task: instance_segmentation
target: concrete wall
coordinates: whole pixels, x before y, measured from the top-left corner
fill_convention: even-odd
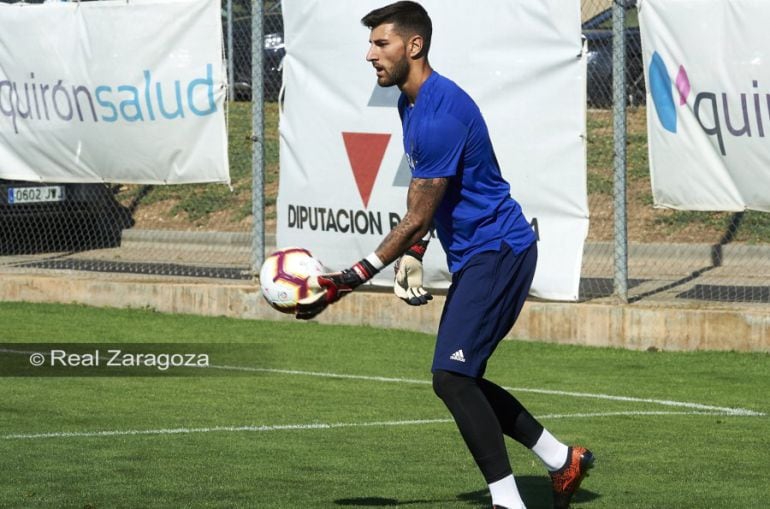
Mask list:
[[[636,349],[770,351],[770,309],[766,306],[706,306],[702,303],[661,302],[617,305],[610,302],[568,303],[528,301],[517,324],[509,336],[513,338],[551,342]],[[295,320],[292,316],[282,315],[266,305],[256,285],[221,282],[183,282],[102,275],[97,278],[75,272],[66,276],[12,273],[0,275],[0,299],[8,301],[77,303],[94,306],[124,308],[150,308],[163,312],[273,320]],[[440,294],[428,305],[417,308],[408,306],[388,292],[357,291],[332,307],[317,319],[323,323],[363,325],[414,330],[433,334],[436,329],[444,299]]]

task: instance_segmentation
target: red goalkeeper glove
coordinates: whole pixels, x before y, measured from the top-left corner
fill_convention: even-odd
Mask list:
[[[369,261],[369,257],[360,261],[353,266],[340,272],[323,274],[314,277],[309,280],[309,286],[315,290],[313,294],[299,301],[296,312],[296,318],[305,320],[313,318],[322,312],[331,304],[337,301],[374,276],[380,270],[373,263]]]

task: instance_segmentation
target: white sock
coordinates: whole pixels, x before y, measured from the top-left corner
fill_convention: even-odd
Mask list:
[[[548,430],[544,429],[541,436],[533,447],[532,450],[541,460],[549,471],[555,471],[560,469],[566,464],[568,452],[568,446],[558,441]]]
[[[493,505],[499,505],[511,509],[526,509],[518,491],[513,475],[510,475],[500,480],[489,484],[489,488]]]

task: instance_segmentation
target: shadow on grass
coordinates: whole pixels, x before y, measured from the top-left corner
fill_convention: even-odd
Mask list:
[[[449,503],[464,502],[470,507],[491,507],[491,499],[487,489],[458,494],[455,498],[437,499],[403,499],[373,496],[347,498],[334,500],[334,503],[339,506],[358,507],[389,507],[404,506],[427,507],[442,507]],[[517,484],[528,509],[548,509],[552,508],[551,487],[550,480],[544,476],[522,476],[517,478]],[[581,488],[573,497],[572,504],[575,505],[591,501],[600,498],[600,494]]]

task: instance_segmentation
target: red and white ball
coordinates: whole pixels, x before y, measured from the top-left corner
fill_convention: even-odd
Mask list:
[[[312,294],[313,290],[308,284],[308,279],[312,276],[316,276],[324,272],[324,267],[308,250],[301,248],[283,248],[269,255],[260,269],[260,284],[263,296],[272,307],[284,313],[295,313],[298,301]]]

